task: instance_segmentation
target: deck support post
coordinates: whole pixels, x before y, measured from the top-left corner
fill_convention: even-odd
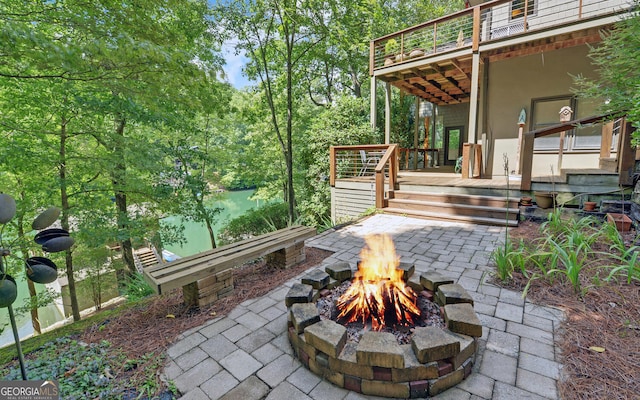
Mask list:
[[[414,152],[414,169],[418,170],[418,139],[420,122],[420,98],[416,96],[415,99],[415,109],[414,130],[414,140],[413,144]],[[426,164],[426,152],[425,152],[423,165],[426,169],[427,162]],[[408,151],[407,156],[408,158]]]
[[[391,84],[387,82],[385,85],[385,137],[384,144],[390,144],[391,119]]]
[[[377,80],[375,76],[371,76],[370,89],[370,121],[372,130],[374,133],[377,129],[377,98],[376,94],[377,90]]]
[[[468,127],[468,135],[467,142],[475,144],[476,142],[477,121],[478,103],[479,70],[480,66],[480,56],[478,52],[474,52],[472,56],[472,67],[471,86],[470,103]]]

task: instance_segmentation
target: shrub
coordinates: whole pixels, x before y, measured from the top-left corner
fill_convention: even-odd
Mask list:
[[[229,221],[218,236],[221,245],[231,243],[251,237],[287,227],[289,222],[287,204],[285,203],[275,203],[262,206],[256,209],[250,209],[243,215]]]

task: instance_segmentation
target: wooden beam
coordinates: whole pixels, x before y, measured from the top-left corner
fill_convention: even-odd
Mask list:
[[[330,186],[333,187],[335,186],[336,174],[336,150],[334,146],[330,146]]]
[[[472,45],[472,51],[477,52],[479,48],[481,23],[480,18],[481,14],[480,13],[480,7],[473,7],[473,22]]]
[[[522,171],[521,180],[520,190],[527,191],[531,190],[532,162],[533,161],[534,143],[535,135],[531,132],[526,132],[523,137],[522,156],[520,159],[520,170]]]
[[[470,160],[469,160],[472,148],[472,144],[470,143],[465,143],[463,144],[462,159],[462,165],[461,167],[462,179],[469,179],[469,168]]]
[[[611,157],[611,148],[612,144],[613,128],[614,123],[615,122],[611,121],[603,125],[602,130],[601,138],[600,159],[605,159]]]
[[[619,165],[618,169],[619,173],[619,184],[623,186],[633,186],[633,176],[635,164],[635,151],[631,142],[634,129],[631,123],[626,121],[626,118],[622,123],[620,138],[619,153]]]

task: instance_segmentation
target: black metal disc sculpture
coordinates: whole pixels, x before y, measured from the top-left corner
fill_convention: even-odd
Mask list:
[[[33,230],[40,230],[33,240],[42,247],[42,251],[51,253],[65,251],[71,248],[74,243],[74,239],[70,237],[69,232],[63,229],[55,228],[46,229],[56,221],[60,214],[60,209],[56,207],[49,207],[35,218],[32,224]],[[0,308],[8,308],[10,318],[19,359],[23,380],[27,380],[26,370],[13,310],[12,303],[17,299],[17,287],[15,279],[5,272],[4,258],[12,253],[9,249],[4,247],[0,230]],[[42,284],[51,283],[57,279],[57,267],[55,263],[46,257],[30,257],[25,260],[26,274],[31,281]],[[0,224],[7,224],[16,215],[16,202],[10,195],[0,192]]]
[[[15,280],[12,276],[3,273],[0,277],[0,307],[4,308],[9,306],[16,300],[17,296],[17,286]]]

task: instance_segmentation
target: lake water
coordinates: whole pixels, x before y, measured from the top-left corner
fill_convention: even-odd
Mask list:
[[[60,309],[54,303],[38,309],[38,316],[42,329],[63,319]],[[10,343],[14,344],[14,338],[10,323],[8,308],[0,308],[0,326],[4,326],[4,330],[0,336],[0,347]],[[16,300],[13,304],[14,315],[17,308],[25,304],[29,296],[25,273],[21,273],[15,277],[18,289],[18,296]],[[33,327],[31,319],[31,315],[28,311],[20,315],[16,315],[16,325],[18,328],[19,337],[23,338],[33,333]],[[36,292],[44,291],[44,285],[39,284],[35,284]]]
[[[256,201],[248,200],[255,190],[243,190],[237,191],[224,192],[219,199],[210,202],[207,206],[212,207],[221,207],[224,209],[217,215],[213,229],[216,236],[216,242],[218,242],[218,235],[221,228],[230,220],[244,214],[247,210],[258,207]],[[182,246],[176,245],[165,245],[165,249],[177,255],[183,257],[187,256],[211,249],[211,245],[208,232],[204,223],[197,223],[189,221],[183,221],[185,228],[186,243]],[[163,223],[178,225],[182,218],[179,216],[172,216],[162,219]]]
[[[216,238],[219,231],[229,220],[242,215],[248,210],[258,206],[257,201],[248,200],[255,190],[245,190],[241,191],[223,192],[218,199],[206,204],[211,207],[222,207],[223,209],[216,217],[216,222],[213,227]],[[185,221],[185,229],[186,243],[182,246],[166,246],[166,249],[179,256],[183,257],[211,249],[208,233],[205,224]],[[52,304],[46,307],[39,308],[39,319],[43,328],[63,319],[62,314],[56,305]],[[0,326],[7,323],[0,337],[0,347],[14,343],[13,335],[9,321],[7,308],[0,308]],[[23,338],[33,333],[30,313],[28,312],[16,317],[16,321],[20,337]],[[24,299],[28,297],[28,290],[25,275],[15,277],[18,284],[18,298],[13,305],[14,310],[24,304]],[[162,223],[175,224],[180,224],[181,216],[173,216],[162,219]],[[37,291],[43,290],[44,285],[35,284]]]

